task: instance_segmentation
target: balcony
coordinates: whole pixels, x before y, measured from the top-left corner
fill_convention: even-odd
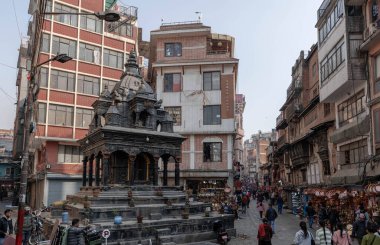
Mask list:
[[[292,82],[289,86],[287,90],[287,99],[290,99],[293,95],[297,95],[301,92],[302,88],[302,84],[301,80],[297,79],[299,80],[293,81]]]
[[[347,16],[347,31],[350,33],[362,33],[364,30],[364,17],[362,16]]]
[[[319,8],[317,13],[318,17],[318,20],[323,16],[326,10],[330,4],[331,0],[324,0]]]
[[[366,1],[367,0],[347,0],[346,3],[346,5],[353,6],[359,6],[363,5]]]
[[[296,103],[292,103],[286,108],[285,112],[286,118],[288,122],[295,118],[298,118],[303,109],[303,108],[302,104]]]
[[[279,137],[278,140],[278,148],[280,148],[289,143],[288,142],[286,135],[283,135]]]
[[[380,42],[380,20],[377,20],[377,21],[371,24],[364,32],[364,41],[360,47],[361,51],[367,51],[371,49],[377,44]]]
[[[277,118],[276,121],[276,130],[283,129],[285,129],[287,127],[287,123],[286,118],[285,119],[282,112]]]
[[[233,40],[228,36],[223,35],[213,34],[212,38],[208,38],[207,41],[207,47],[206,51],[207,55],[219,56],[224,57],[232,57]]]

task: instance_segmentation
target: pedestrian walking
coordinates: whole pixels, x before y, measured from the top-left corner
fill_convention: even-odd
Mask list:
[[[262,202],[258,202],[257,205],[257,210],[259,211],[260,219],[262,219],[263,218],[264,206]]]
[[[258,241],[258,245],[270,245],[272,244],[271,241],[273,234],[272,228],[268,225],[268,221],[265,217],[263,220],[262,218],[262,223],[259,225],[257,237]]]
[[[367,224],[367,228],[368,234],[364,235],[362,240],[360,244],[363,245],[376,245],[380,244],[380,237],[379,237],[374,234],[377,230],[376,224],[370,222]]]
[[[331,245],[332,235],[331,231],[326,227],[326,223],[324,220],[320,220],[322,221],[319,221],[319,225],[322,227],[316,231],[315,239],[315,243],[318,245]]]
[[[11,209],[7,209],[4,211],[4,215],[0,220],[0,245],[3,245],[5,239],[7,235],[12,235],[13,233],[13,226],[11,217],[12,213],[12,211]]]
[[[362,240],[365,235],[367,234],[366,229],[366,220],[364,212],[359,215],[359,220],[355,221],[353,225],[353,237],[355,237],[358,241],[360,245],[362,244]]]
[[[28,245],[29,243],[29,238],[30,238],[33,227],[33,218],[30,212],[30,207],[26,206],[24,209],[24,218],[22,232],[22,241],[23,245]],[[15,227],[17,227],[17,223],[16,222]]]
[[[271,205],[274,205],[275,203],[276,197],[276,193],[274,192],[271,193],[270,201]]]
[[[279,195],[277,199],[278,214],[282,214],[283,207],[284,201],[281,195]]]
[[[278,216],[278,215],[276,211],[272,206],[272,204],[269,204],[268,210],[266,212],[266,218],[269,222],[269,224],[270,224],[272,228],[273,234],[275,234],[275,221]]]
[[[328,213],[326,208],[326,204],[322,204],[318,213],[318,220],[321,221],[326,221],[328,218]]]
[[[251,207],[250,206],[251,193],[249,190],[247,193],[247,208]]]
[[[313,229],[312,228],[314,220],[314,217],[316,213],[312,205],[312,202],[309,202],[307,208],[306,207],[306,212],[309,228]]]
[[[295,237],[293,243],[296,245],[312,245],[312,241],[314,241],[314,239],[311,232],[308,231],[307,228],[306,222],[302,221],[299,223],[301,229],[295,234]]]
[[[329,220],[330,228],[331,232],[334,232],[336,229],[338,223],[340,223],[340,220],[339,213],[335,207],[331,207],[331,208],[328,215],[329,216]]]
[[[338,223],[337,226],[338,229],[333,233],[333,241],[334,245],[352,245],[353,243],[351,238],[346,229],[344,229],[344,225],[342,223]]]
[[[68,229],[67,240],[67,245],[84,245],[85,243],[83,235],[84,229],[85,228],[79,228],[79,219],[74,219],[73,218],[71,227]]]

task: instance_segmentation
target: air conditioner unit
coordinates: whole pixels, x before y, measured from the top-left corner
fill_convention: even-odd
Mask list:
[[[46,169],[51,169],[51,165],[50,164],[46,164]]]

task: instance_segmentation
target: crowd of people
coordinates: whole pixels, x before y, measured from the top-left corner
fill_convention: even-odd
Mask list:
[[[355,212],[355,222],[351,225],[343,223],[340,217],[340,214],[336,207],[328,207],[324,204],[314,208],[313,202],[309,202],[305,207],[301,216],[301,220],[299,224],[300,230],[295,233],[293,244],[298,245],[353,245],[355,238],[360,245],[380,245],[380,224],[373,220],[365,209],[362,203]],[[256,208],[262,222],[258,228],[257,238],[259,245],[271,245],[272,236],[276,233],[276,227],[275,222],[278,217],[283,212],[284,200],[281,194],[274,192],[246,190],[239,194],[235,195],[232,207],[230,212],[235,213],[236,220],[239,218],[237,210],[241,209],[241,213],[245,213],[247,208],[249,208],[250,199],[256,200]],[[224,211],[228,212],[228,208]]]

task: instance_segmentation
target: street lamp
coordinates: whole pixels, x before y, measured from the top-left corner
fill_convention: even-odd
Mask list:
[[[108,10],[104,11],[91,13],[73,12],[75,13],[69,12],[71,13],[63,12],[44,12],[43,15],[93,15],[97,17],[98,19],[107,21],[108,22],[114,22],[118,21],[121,17],[119,13],[115,11],[111,10]]]
[[[21,163],[20,189],[19,196],[18,214],[17,221],[18,232],[16,238],[16,245],[21,245],[22,242],[24,217],[24,213],[26,197],[27,178],[29,165],[29,134],[32,132],[26,126],[24,129],[23,155]],[[37,68],[49,62],[53,61],[57,61],[61,63],[64,63],[73,59],[66,54],[57,54],[57,55],[33,67],[31,71],[30,77],[31,85],[32,85],[34,79],[35,71]],[[27,109],[28,105],[33,103],[30,100],[36,92],[35,90],[38,89],[38,86],[33,86],[28,90],[28,95],[25,106]],[[29,113],[29,117],[25,116],[25,119],[28,118],[28,122],[24,125],[31,125],[32,119],[33,114],[29,111],[25,109],[25,113]],[[32,91],[32,96],[29,92]]]

